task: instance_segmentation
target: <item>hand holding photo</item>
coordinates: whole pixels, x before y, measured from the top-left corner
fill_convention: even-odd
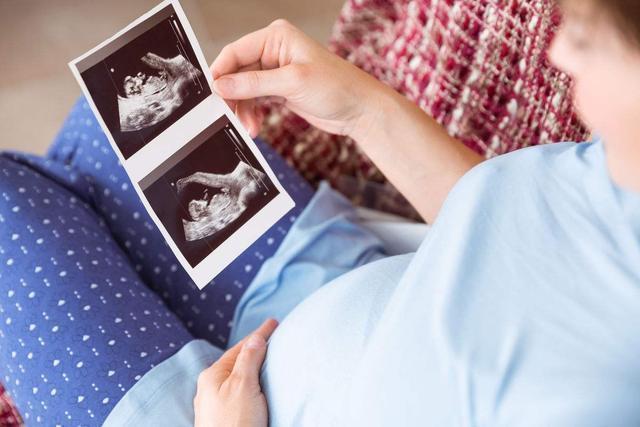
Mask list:
[[[201,289],[291,209],[294,205],[259,150],[226,103],[211,91],[212,79],[192,30],[178,1],[167,0],[91,51],[69,64],[113,148],[118,155],[142,202],[181,264]]]

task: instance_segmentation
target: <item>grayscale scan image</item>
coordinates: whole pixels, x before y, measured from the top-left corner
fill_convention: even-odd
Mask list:
[[[118,94],[118,105],[120,124],[120,131],[125,132],[134,132],[157,124],[166,119],[183,104],[184,100],[189,94],[189,83],[198,79],[202,73],[181,55],[170,58],[163,58],[149,51],[140,61],[157,72],[154,74],[146,74],[140,71],[133,76],[126,76],[123,83],[124,96]]]
[[[280,193],[257,159],[228,118],[223,116],[182,148],[139,183],[150,205],[178,248],[193,268],[198,264],[277,196]]]
[[[115,141],[124,158],[128,159],[209,96],[211,92],[204,71],[200,67],[193,48],[173,7],[169,5],[158,13],[122,35],[82,61],[78,67],[82,78],[99,112]]]
[[[200,193],[189,199],[186,206],[190,218],[182,220],[185,238],[188,242],[208,237],[225,228],[239,217],[259,194],[262,188],[266,188],[264,183],[267,179],[266,174],[240,160],[235,169],[230,173],[223,175],[201,172],[194,173],[177,181],[177,192],[179,196],[187,192],[188,184],[201,184]]]

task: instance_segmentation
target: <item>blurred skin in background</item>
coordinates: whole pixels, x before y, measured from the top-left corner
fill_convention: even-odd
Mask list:
[[[554,65],[573,76],[575,101],[584,121],[604,139],[609,169],[615,182],[625,188],[640,192],[640,42],[631,31],[626,31],[606,6],[595,0],[564,0],[562,4],[564,15],[563,25],[556,37],[549,55]]]

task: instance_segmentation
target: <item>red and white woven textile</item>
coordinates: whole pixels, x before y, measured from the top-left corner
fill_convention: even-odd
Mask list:
[[[580,141],[588,138],[588,131],[577,118],[571,99],[569,78],[549,65],[546,53],[560,20],[552,0],[348,0],[334,28],[330,49],[402,93],[445,126],[449,133],[488,158],[531,145],[570,140]],[[368,182],[383,183],[382,197],[374,198],[372,207],[396,212],[400,198],[375,167],[349,139],[326,134],[309,126],[306,122],[283,108],[271,106],[267,108],[268,121],[262,136],[267,140],[313,183],[326,178],[357,202],[361,202]]]
[[[3,387],[0,383],[0,426],[7,427],[17,427],[22,425],[22,421],[19,413],[12,401],[6,393],[5,389]]]

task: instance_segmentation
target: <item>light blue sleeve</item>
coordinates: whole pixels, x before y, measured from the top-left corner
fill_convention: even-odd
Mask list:
[[[194,340],[187,344],[177,353],[173,356],[154,368],[140,379],[125,395],[114,408],[103,425],[107,427],[140,426],[169,427],[192,426],[194,418],[193,403],[198,375],[222,355],[222,351],[203,340]]]

